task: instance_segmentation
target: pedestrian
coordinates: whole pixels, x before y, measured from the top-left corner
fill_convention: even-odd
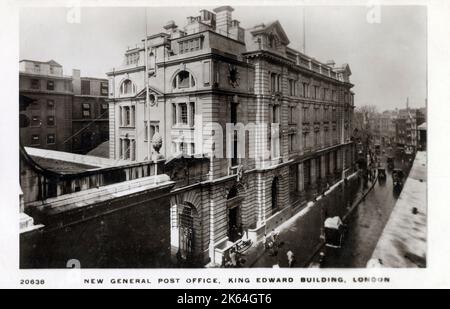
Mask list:
[[[237,267],[238,265],[237,259],[237,255],[234,248],[231,248],[230,251],[230,258],[232,267]]]
[[[285,254],[287,254],[288,264],[289,268],[292,268],[294,266],[295,262],[295,257],[292,251],[291,250],[287,250],[289,251]]]

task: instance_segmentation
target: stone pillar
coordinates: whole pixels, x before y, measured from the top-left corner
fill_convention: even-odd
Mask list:
[[[298,190],[301,192],[305,191],[304,190],[304,168],[303,163],[299,164],[298,165]]]
[[[136,161],[135,152],[135,141],[134,139],[130,139],[130,159],[134,161],[135,159]]]
[[[323,155],[321,157],[321,178],[324,179],[326,178],[326,157],[327,156]]]
[[[119,108],[121,109],[122,120],[120,125],[123,126],[125,126],[126,116],[126,114],[125,107],[123,106]]]
[[[310,162],[311,183],[311,187],[314,188],[316,187],[317,180],[316,169],[316,161],[315,159],[311,159]]]
[[[136,109],[134,105],[131,105],[130,108],[130,118],[131,126],[135,127],[135,117]],[[150,123],[149,124],[150,126]]]

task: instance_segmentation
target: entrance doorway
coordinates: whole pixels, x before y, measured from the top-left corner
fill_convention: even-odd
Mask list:
[[[272,209],[273,213],[277,211],[278,209],[278,177],[274,177],[273,181],[272,182],[271,191]]]
[[[231,242],[235,242],[242,237],[242,233],[241,210],[241,206],[242,198],[238,196],[238,191],[236,186],[233,186],[230,190],[227,197],[228,219],[228,237]]]
[[[179,215],[179,257],[184,260],[189,260],[193,257],[194,251],[194,216],[195,208],[189,204],[185,204],[180,214]]]

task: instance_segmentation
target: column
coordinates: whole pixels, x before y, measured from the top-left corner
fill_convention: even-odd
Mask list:
[[[121,138],[120,141],[120,159],[124,159],[125,153],[125,143],[124,139]]]
[[[325,179],[327,175],[326,174],[326,157],[327,156],[323,155],[321,157],[321,178],[324,179]]]
[[[120,108],[121,114],[121,121],[120,126],[124,126],[125,125],[126,117],[125,107],[121,106]]]
[[[132,105],[130,107],[130,125],[134,127],[135,125],[135,107],[136,106]]]
[[[316,187],[316,177],[317,179],[316,170],[316,161],[314,158],[310,160],[310,174],[311,178],[310,183],[311,181],[311,187],[314,188]]]
[[[130,158],[133,162],[136,158],[135,157],[135,141],[134,139],[130,139]]]
[[[301,192],[305,191],[304,190],[304,170],[303,163],[299,164],[298,165],[298,190]]]

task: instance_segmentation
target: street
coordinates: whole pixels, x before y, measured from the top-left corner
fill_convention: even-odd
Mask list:
[[[343,246],[339,249],[325,248],[325,259],[322,264],[322,267],[329,268],[361,268],[366,267],[366,263],[370,258],[381,234],[386,224],[398,198],[393,191],[392,175],[390,171],[387,171],[387,179],[383,182],[377,182],[374,187],[354,211],[347,219],[347,232],[345,237]],[[286,253],[290,250],[294,253],[297,263],[293,267],[304,267],[303,263],[309,259],[312,253],[311,249],[320,236],[320,232],[316,225],[321,223],[316,220],[309,220],[313,216],[312,212],[318,212],[318,208],[314,208],[309,209],[307,214],[299,217],[291,224],[287,228],[280,231],[279,236],[281,245],[276,255],[272,255],[266,252],[260,256],[251,267],[272,267],[277,264],[280,267],[288,267],[287,257]],[[401,160],[397,158],[395,162],[396,169],[403,166]],[[307,233],[310,237],[304,237]]]
[[[349,217],[346,223],[348,227],[343,246],[339,249],[326,248],[326,257],[321,267],[336,268],[364,268],[371,257],[380,236],[396,203],[397,196],[394,196],[391,172],[387,171],[387,178],[385,182],[377,182],[374,187],[360,204]],[[401,167],[401,160],[395,160],[396,167]]]

